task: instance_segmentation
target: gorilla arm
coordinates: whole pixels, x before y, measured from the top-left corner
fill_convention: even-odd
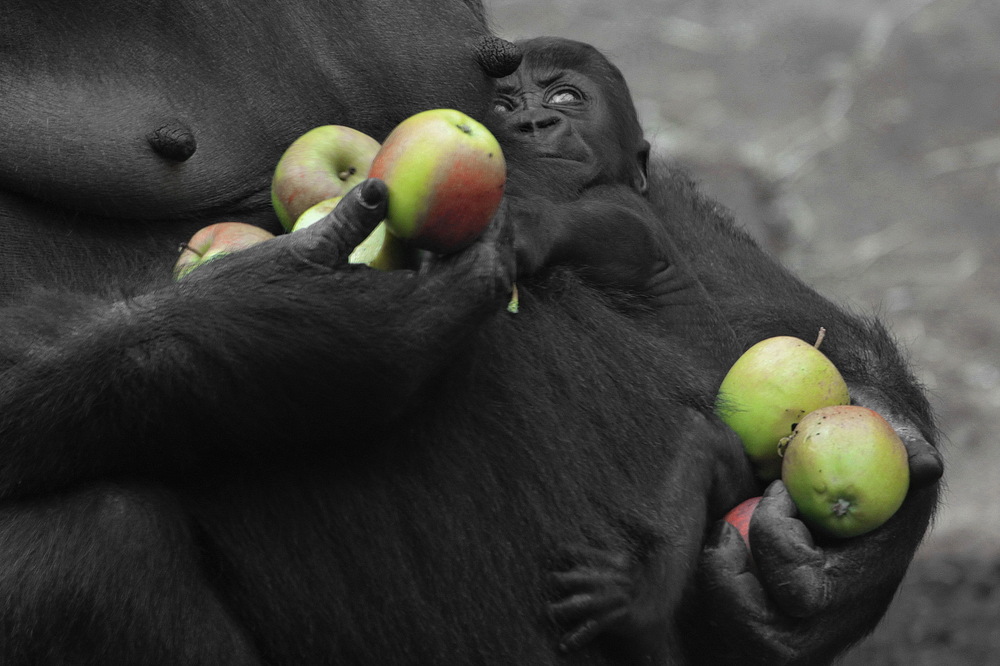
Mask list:
[[[0,497],[10,497],[64,486],[75,481],[116,473],[193,473],[214,459],[287,457],[295,452],[274,451],[272,441],[334,442],[356,430],[374,428],[400,409],[424,379],[441,367],[453,347],[495,306],[500,309],[509,287],[509,259],[494,244],[503,225],[497,222],[484,239],[465,252],[429,264],[418,273],[403,271],[385,273],[345,263],[350,251],[384,215],[385,185],[373,180],[359,186],[328,219],[303,232],[283,236],[204,265],[182,281],[129,300],[113,302],[64,295],[48,297],[43,304],[10,309],[3,314],[0,341]]]
[[[910,456],[911,490],[903,506],[891,520],[873,533],[849,540],[816,544],[803,524],[795,518],[795,510],[780,481],[771,486],[755,513],[750,533],[757,575],[751,574],[746,550],[735,529],[721,522],[707,542],[699,572],[699,584],[686,606],[690,656],[697,663],[715,664],[738,663],[823,663],[873,629],[890,601],[928,525],[937,500],[942,461],[932,442],[936,433],[927,400],[908,371],[893,341],[879,322],[850,315],[809,289],[765,254],[718,206],[701,197],[683,175],[661,172],[650,190],[659,214],[669,219],[675,242],[726,317],[744,349],[760,339],[783,334],[812,339],[821,325],[829,331],[823,349],[846,378],[855,400],[881,412],[902,435]]]
[[[515,244],[518,262],[518,273],[529,275],[545,267],[566,264],[575,266],[585,278],[598,284],[648,294],[655,274],[665,268],[664,253],[650,223],[655,218],[642,196],[626,185],[602,185],[589,188],[571,201],[554,201],[545,197],[512,197],[511,207],[517,223]]]

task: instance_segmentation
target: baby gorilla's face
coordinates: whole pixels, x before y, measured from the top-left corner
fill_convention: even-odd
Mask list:
[[[523,140],[541,159],[560,163],[558,168],[572,171],[574,180],[584,187],[601,183],[619,183],[633,185],[638,161],[644,171],[645,155],[622,147],[635,143],[636,128],[628,126],[618,108],[631,105],[628,89],[598,72],[587,67],[593,62],[598,70],[612,66],[589,46],[567,41],[549,39],[523,42],[524,58],[519,69],[511,75],[499,80],[494,109],[504,117],[509,136]],[[575,48],[585,49],[572,67],[559,65],[561,58],[551,57],[548,49],[557,49],[560,54]]]

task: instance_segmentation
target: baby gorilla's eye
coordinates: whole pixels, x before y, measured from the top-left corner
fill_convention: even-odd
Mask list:
[[[574,88],[567,88],[563,87],[554,91],[548,96],[547,102],[551,104],[562,105],[568,105],[575,104],[582,101],[583,97],[581,93]]]
[[[501,113],[509,113],[513,111],[514,107],[513,103],[510,99],[502,97],[494,99],[494,111]]]

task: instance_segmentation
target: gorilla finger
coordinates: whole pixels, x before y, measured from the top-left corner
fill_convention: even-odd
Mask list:
[[[826,572],[826,557],[824,552],[816,546],[812,535],[804,523],[788,515],[790,499],[784,486],[780,481],[776,481],[768,489],[751,519],[750,540],[756,566],[766,588],[779,607],[786,613],[795,617],[808,617],[824,609],[830,601],[832,584]]]
[[[317,248],[317,252],[325,256],[309,256],[309,260],[329,265],[336,265],[346,263],[351,253],[373,230],[386,216],[388,192],[384,181],[372,178],[364,181],[350,190],[327,217],[313,225],[307,230],[319,235],[322,240]]]
[[[508,213],[506,204],[502,204],[478,243],[479,247],[488,248],[495,253],[500,263],[513,282],[516,270],[514,227],[512,216]]]
[[[765,492],[750,521],[749,535],[755,561],[760,568],[767,569],[801,565],[807,562],[822,566],[824,554],[815,544],[812,534],[804,523],[797,518],[797,510],[783,483],[779,480],[772,483]]]
[[[559,646],[560,651],[567,653],[579,650],[595,640],[599,636],[613,628],[621,619],[624,614],[624,610],[617,610],[601,617],[589,619],[562,636]]]
[[[766,504],[766,509],[770,511],[779,511],[783,516],[794,517],[798,511],[793,501],[787,491],[787,488],[781,480],[775,480],[765,490],[762,496],[768,500]],[[760,504],[757,509],[761,509]]]
[[[625,594],[620,591],[594,594],[586,593],[576,594],[548,605],[549,616],[557,625],[565,627],[579,624],[587,618],[603,616],[625,607],[629,600]]]
[[[935,448],[923,437],[918,434],[909,434],[905,429],[900,432],[901,438],[907,450],[910,470],[910,482],[912,487],[920,487],[936,482],[942,477],[944,469],[943,459],[939,451]]]
[[[513,283],[515,270],[513,257],[511,225],[502,212],[498,212],[481,237],[468,248],[449,255],[432,255],[421,265],[421,273],[426,277],[425,286],[433,289],[443,284],[455,286],[456,273],[464,273],[462,280],[463,285],[475,289],[482,287],[494,294],[509,294]]]
[[[701,558],[701,573],[712,579],[717,578],[722,579],[731,578],[751,570],[752,566],[750,554],[742,537],[734,526],[724,521],[719,521],[708,536]]]
[[[704,549],[699,570],[700,590],[707,606],[713,608],[713,615],[723,615],[740,625],[768,623],[775,614],[761,583],[753,573],[748,552],[742,539],[735,527],[723,522],[715,531],[713,540],[717,544]]]

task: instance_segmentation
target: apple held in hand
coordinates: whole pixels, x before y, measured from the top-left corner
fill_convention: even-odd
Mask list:
[[[180,255],[173,269],[174,278],[179,280],[204,263],[224,255],[241,250],[275,237],[270,232],[250,224],[235,222],[222,222],[205,227],[195,233],[187,243],[181,245]]]
[[[375,139],[357,130],[340,125],[325,125],[310,130],[293,142],[279,160],[272,179],[272,205],[285,230],[291,230],[302,213],[318,203],[344,194],[367,177],[370,165],[381,146]]]
[[[349,254],[348,262],[354,264],[364,264],[377,269],[386,271],[407,268],[416,268],[417,259],[412,248],[408,248],[398,239],[387,232],[384,220]],[[293,233],[309,227],[328,216],[344,197],[338,196],[321,202],[308,209],[300,215],[292,229]]]
[[[724,520],[734,526],[739,532],[748,548],[750,547],[749,538],[749,527],[752,516],[762,498],[759,496],[745,500],[732,509],[725,515]]]
[[[461,112],[450,109],[435,109],[416,114],[400,123],[389,135],[372,163],[369,176],[383,179],[388,187],[389,195],[386,221],[389,231],[412,246],[440,253],[454,252],[467,246],[477,239],[487,227],[499,205],[504,191],[506,172],[504,157],[496,139],[484,126]]]
[[[875,412],[865,407],[848,405],[822,408],[811,413],[799,422],[792,436],[783,445],[782,479],[804,522],[818,530],[837,537],[852,537],[871,531],[889,519],[900,507],[908,491],[909,475],[908,455],[904,445],[891,425]]]
[[[309,227],[324,218],[335,209],[337,205],[343,198],[342,195],[323,200],[307,209],[299,215],[290,230],[292,232],[298,231]]]
[[[715,408],[720,417],[741,439],[748,456],[754,464],[758,476],[767,481],[779,478],[781,463],[777,448],[781,439],[791,434],[793,428],[806,414],[822,407],[847,404],[850,400],[847,384],[832,362],[814,346],[794,337],[780,336],[764,340],[751,347],[732,366],[722,382]]]

